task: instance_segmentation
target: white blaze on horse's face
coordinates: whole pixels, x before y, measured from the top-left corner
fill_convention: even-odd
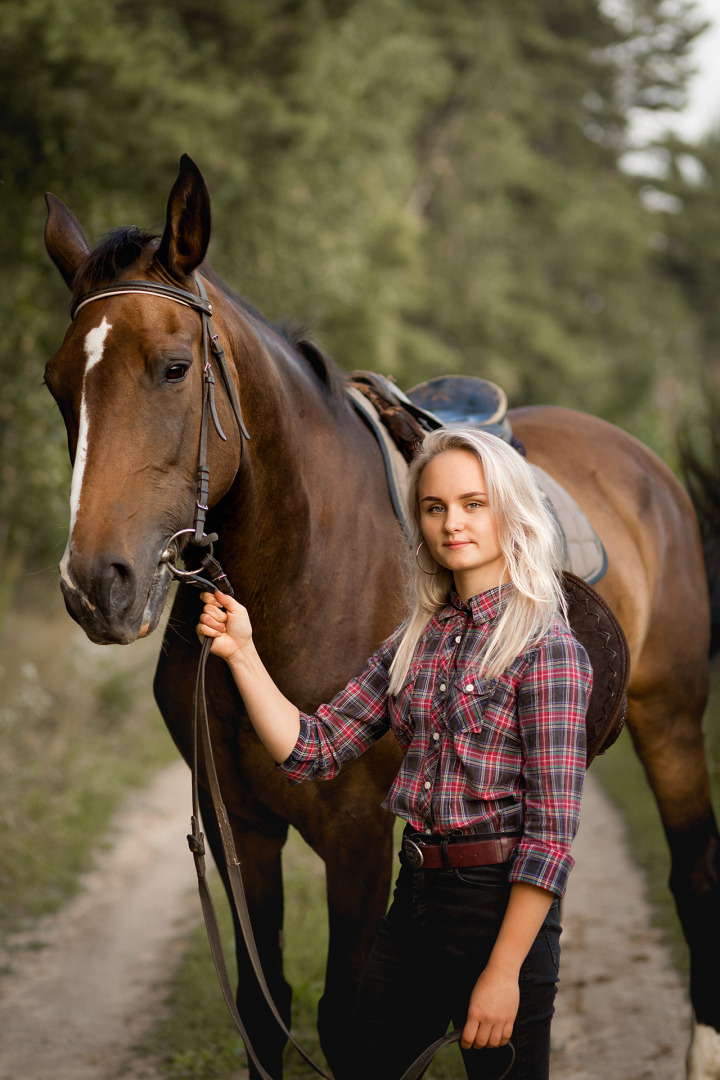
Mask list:
[[[89,423],[87,407],[87,379],[89,371],[100,362],[104,353],[106,337],[112,326],[104,315],[101,324],[88,332],[84,344],[86,362],[83,379],[79,423],[78,438],[72,476],[70,499],[70,520],[68,540],[60,565],[60,574],[67,585],[74,587],[68,573],[68,567],[73,533],[79,510],[83,479],[87,458],[89,438]]]

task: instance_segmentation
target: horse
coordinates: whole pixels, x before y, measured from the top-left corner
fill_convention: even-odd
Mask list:
[[[74,316],[63,343],[47,365],[45,380],[63,415],[73,467],[68,542],[60,564],[60,584],[69,613],[95,643],[127,643],[150,634],[160,621],[170,585],[169,539],[180,549],[201,503],[215,533],[222,566],[252,618],[258,649],[277,684],[301,709],[311,712],[354,676],[403,615],[402,582],[406,543],[390,502],[379,445],[347,399],[345,375],[328,356],[302,335],[278,329],[224,283],[205,261],[210,234],[210,199],[202,173],[185,154],[168,200],[164,231],[159,238],[133,227],[113,231],[92,251],[77,219],[55,196],[47,195],[46,249],[73,294]],[[701,723],[708,687],[709,599],[696,517],[688,495],[669,469],[645,445],[601,419],[550,405],[511,410],[512,427],[530,459],[558,480],[583,508],[608,552],[608,570],[596,587],[619,618],[631,647],[627,722],[662,816],[672,860],[671,885],[690,950],[695,1031],[688,1070],[693,1080],[720,1079],[720,918],[720,844],[711,805]],[[398,749],[388,736],[331,782],[288,786],[255,736],[224,664],[210,658],[207,702],[218,774],[242,867],[251,918],[268,983],[287,1023],[292,999],[282,967],[283,894],[280,856],[291,824],[325,862],[330,935],[324,992],[317,1013],[321,1045],[331,1068],[342,1071],[345,1024],[368,947],[387,903],[392,859],[392,818],[380,805],[399,765]],[[200,606],[196,593],[180,588],[173,603],[154,682],[155,699],[180,753],[189,761],[192,696],[199,649],[194,629]],[[245,439],[222,387],[213,394],[217,418],[207,434],[206,502],[195,491],[204,379],[203,326],[195,306],[151,289],[153,284],[196,296],[200,288],[212,305],[213,338],[221,343],[249,439]],[[238,1007],[260,1059],[272,1076],[281,1076],[284,1041],[252,977],[245,945],[237,934]],[[209,842],[222,875],[222,854],[201,763],[201,809]]]

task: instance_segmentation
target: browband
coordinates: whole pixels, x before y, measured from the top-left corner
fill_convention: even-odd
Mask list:
[[[135,294],[154,294],[195,309],[208,317],[212,315],[212,305],[208,299],[171,285],[140,280],[129,280],[116,282],[90,291],[81,296],[72,308],[71,316],[73,320],[81,308],[93,301],[112,295]]]

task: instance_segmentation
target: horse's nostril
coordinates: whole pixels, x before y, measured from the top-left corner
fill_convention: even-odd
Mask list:
[[[125,561],[116,559],[108,563],[102,573],[101,582],[101,602],[103,610],[107,613],[120,614],[125,611],[132,598],[133,580],[133,573],[131,568]]]

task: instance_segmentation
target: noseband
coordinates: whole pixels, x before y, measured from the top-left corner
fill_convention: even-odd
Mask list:
[[[218,418],[215,403],[215,381],[211,365],[210,350],[215,359],[242,440],[250,438],[246,428],[226,357],[217,335],[213,331],[212,320],[213,308],[200,277],[195,275],[198,294],[164,283],[139,280],[119,281],[85,293],[74,305],[70,315],[73,320],[82,308],[93,301],[119,295],[138,294],[159,296],[195,310],[200,314],[202,326],[203,396],[200,443],[198,457],[196,510],[192,529],[180,531],[193,533],[191,544],[206,546],[209,541],[204,532],[209,492],[209,470],[207,462],[207,441],[210,415],[218,436],[224,441],[228,441]],[[170,562],[169,544],[181,533],[176,533],[166,547],[164,560],[176,576],[183,575]]]

